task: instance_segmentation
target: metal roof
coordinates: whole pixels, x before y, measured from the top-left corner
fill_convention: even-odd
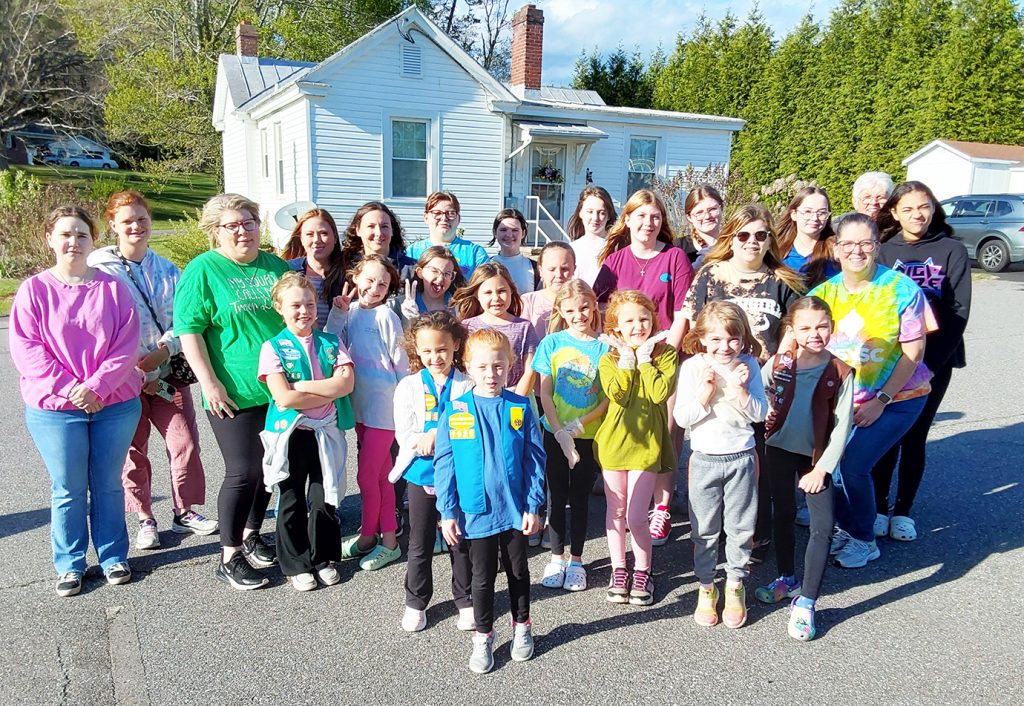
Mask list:
[[[527,100],[539,100],[580,105],[599,106],[605,106],[605,102],[595,90],[580,90],[566,87],[542,86],[539,90],[533,89],[525,89],[522,96]]]
[[[311,63],[290,61],[258,57],[244,57],[232,54],[222,54],[220,58],[232,103],[236,108],[271,87],[285,80],[306,72],[316,64]]]
[[[590,141],[607,138],[607,133],[594,127],[584,125],[565,123],[537,122],[516,120],[515,123],[525,132],[532,136],[557,137]]]

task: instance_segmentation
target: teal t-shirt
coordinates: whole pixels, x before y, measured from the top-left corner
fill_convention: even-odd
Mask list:
[[[229,397],[241,408],[263,405],[270,401],[269,390],[257,380],[259,355],[263,342],[277,335],[285,324],[272,305],[270,291],[280,276],[291,269],[286,262],[272,254],[261,251],[252,263],[240,264],[215,251],[209,251],[192,260],[185,269],[177,286],[174,303],[174,334],[201,334],[205,342],[213,371],[224,386]],[[208,407],[204,396],[203,405]]]
[[[563,424],[587,414],[603,401],[605,397],[599,379],[599,362],[602,356],[609,351],[609,347],[599,340],[581,341],[563,329],[543,338],[534,356],[532,367],[537,373],[552,376],[552,398],[559,420]],[[580,438],[592,439],[600,426],[601,418],[588,424]],[[550,431],[548,421],[543,419],[544,428]]]

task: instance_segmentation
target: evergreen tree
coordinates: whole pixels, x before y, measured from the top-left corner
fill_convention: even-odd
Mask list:
[[[602,56],[596,48],[590,53],[582,53],[576,64],[571,84],[573,88],[595,90],[608,105],[650,108],[653,100],[652,91],[653,87],[646,74],[646,68],[642,57],[638,50],[629,56],[620,45],[616,50],[606,57]]]

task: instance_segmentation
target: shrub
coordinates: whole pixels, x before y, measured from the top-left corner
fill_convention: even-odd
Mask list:
[[[199,228],[197,218],[185,214],[183,221],[174,225],[172,234],[161,239],[162,254],[172,261],[182,271],[192,259],[209,250],[209,239],[206,233]]]

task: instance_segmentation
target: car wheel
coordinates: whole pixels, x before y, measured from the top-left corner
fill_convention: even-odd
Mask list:
[[[113,167],[108,163],[103,163],[102,165],[102,169],[110,169]]]
[[[69,161],[69,166],[74,167],[79,167],[79,162],[77,161],[71,161],[70,163]]]
[[[1009,262],[1009,250],[1005,243],[998,239],[990,239],[982,244],[977,251],[976,258],[980,266],[985,270],[989,272],[1000,272],[1008,266]]]

